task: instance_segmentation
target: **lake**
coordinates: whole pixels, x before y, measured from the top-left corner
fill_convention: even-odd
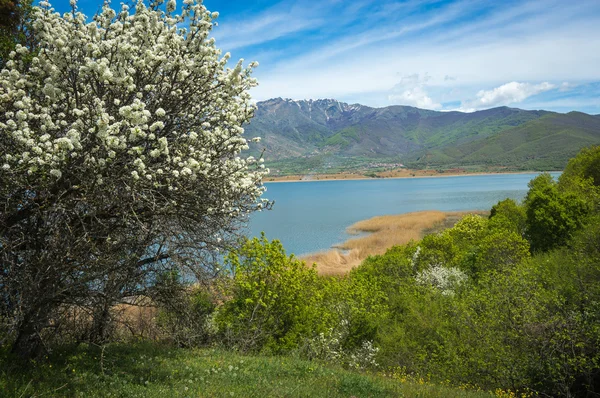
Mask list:
[[[426,210],[456,211],[467,210],[488,210],[499,201],[509,197],[518,201],[523,199],[527,191],[527,183],[538,174],[503,174],[421,178],[292,182],[266,183],[267,190],[264,197],[275,201],[274,209],[253,214],[249,226],[249,236],[259,236],[262,230],[268,239],[280,239],[288,254],[301,255],[329,249],[332,245],[346,241],[350,237],[345,231],[347,227],[358,221],[380,215],[395,214]],[[551,173],[555,178],[561,173]]]

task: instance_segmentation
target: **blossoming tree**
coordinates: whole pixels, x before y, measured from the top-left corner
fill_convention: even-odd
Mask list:
[[[199,278],[211,272],[211,255],[231,242],[245,216],[270,204],[260,197],[263,191],[262,178],[267,172],[260,160],[239,156],[248,146],[241,126],[253,116],[254,108],[247,90],[257,84],[250,72],[257,64],[228,66],[229,54],[222,55],[209,35],[216,15],[194,0],[185,0],[177,12],[175,0],[138,1],[131,12],[125,4],[118,12],[106,5],[90,22],[77,9],[76,1],[71,1],[72,11],[60,16],[43,0],[34,11],[35,50],[17,45],[0,75],[0,317],[13,339],[13,351],[27,358],[39,351],[42,333],[49,326],[58,327],[56,313],[73,305],[99,306],[100,326],[114,298],[138,294],[161,272],[186,269]]]

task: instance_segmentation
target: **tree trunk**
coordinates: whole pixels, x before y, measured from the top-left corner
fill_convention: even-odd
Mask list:
[[[12,346],[11,352],[20,358],[26,361],[40,356],[43,350],[43,342],[40,335],[38,327],[39,327],[40,323],[30,317],[26,317],[19,327],[17,337]]]
[[[107,342],[109,338],[109,328],[111,320],[110,317],[110,311],[111,305],[109,300],[103,300],[99,307],[94,311],[92,328],[90,332],[90,342],[98,344],[102,344]]]

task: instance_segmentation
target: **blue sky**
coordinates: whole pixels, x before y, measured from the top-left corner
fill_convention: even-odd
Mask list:
[[[504,105],[527,109],[543,109],[565,112],[576,110],[600,115],[600,0],[493,1],[489,0],[424,1],[408,0],[401,1],[327,0],[306,1],[294,0],[205,0],[208,10],[221,12],[214,35],[220,48],[231,53],[233,59],[243,58],[247,61],[258,61],[260,65],[255,74],[261,84],[251,92],[257,101],[277,97],[299,99],[335,98],[342,101],[377,106],[398,104],[438,110],[459,110],[470,111]],[[102,0],[80,0],[79,9],[91,16],[98,8]],[[66,10],[68,0],[55,0],[52,4],[58,10]],[[113,0],[113,6],[118,8],[119,2]]]

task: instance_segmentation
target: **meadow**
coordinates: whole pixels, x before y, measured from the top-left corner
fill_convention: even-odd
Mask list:
[[[425,380],[408,380],[405,376],[397,375],[384,376],[375,374],[359,373],[323,363],[290,357],[266,356],[243,356],[229,350],[211,349],[183,349],[147,343],[117,344],[100,347],[89,345],[66,347],[53,353],[47,360],[31,366],[25,370],[4,359],[0,363],[0,395],[4,397],[149,397],[341,397],[424,397],[475,398],[491,397],[490,393],[451,388],[441,385],[435,385]]]

